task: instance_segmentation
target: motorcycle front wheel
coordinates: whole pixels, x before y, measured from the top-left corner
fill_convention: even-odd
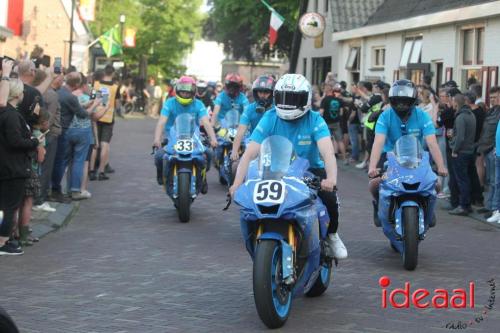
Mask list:
[[[189,173],[179,173],[178,176],[178,207],[177,205],[179,218],[181,222],[185,223],[189,222],[190,218],[190,212],[191,196],[190,194],[191,176]]]
[[[278,242],[273,240],[263,240],[258,243],[255,253],[255,257],[253,269],[253,283],[254,299],[259,317],[268,328],[278,328],[284,325],[290,313],[292,296],[289,287],[285,285],[282,279],[282,255],[281,248]]]
[[[403,244],[403,250],[402,255],[404,268],[407,270],[413,270],[417,267],[418,259],[419,222],[418,209],[417,207],[403,207],[403,228],[404,233]]]

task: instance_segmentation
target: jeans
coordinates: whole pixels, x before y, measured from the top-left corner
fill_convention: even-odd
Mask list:
[[[496,155],[493,150],[487,154],[486,154],[485,158],[486,168],[486,181],[488,185],[488,190],[485,201],[485,208],[489,210],[494,210],[493,203],[495,192],[496,187],[495,186],[495,176],[496,174],[495,169]]]
[[[359,160],[360,149],[359,142],[359,133],[360,125],[358,124],[349,124],[348,129],[349,138],[350,140],[352,149],[351,156],[353,160]]]
[[[44,161],[41,167],[42,171],[40,176],[41,194],[39,198],[36,198],[36,204],[39,205],[43,204],[47,199],[49,192],[49,188],[51,183],[52,173],[54,168],[54,164],[57,150],[58,140],[58,136],[49,134],[46,137],[46,153]]]
[[[458,157],[452,157],[452,161],[455,181],[458,187],[459,193],[459,202],[460,206],[464,209],[468,209],[471,204],[471,197],[470,193],[471,189],[471,181],[469,177],[468,171],[470,168],[470,164],[474,163],[474,154],[470,153],[458,153]]]
[[[66,156],[68,142],[67,138],[67,134],[68,130],[64,129],[58,138],[57,143],[57,147],[52,174],[52,180],[51,178],[52,186],[52,191],[62,192],[61,182],[64,176],[67,161]]]
[[[71,166],[71,178],[69,182],[69,187],[72,192],[81,192],[81,185],[84,169],[84,163],[86,159],[90,145],[90,134],[91,128],[71,128],[67,130],[66,161],[66,165],[68,165],[70,159],[72,161]]]
[[[336,191],[330,192],[319,190],[318,195],[321,200],[327,209],[330,220],[330,223],[328,227],[328,234],[335,233],[337,232],[339,224],[339,207],[337,195]],[[326,172],[324,169],[316,168],[312,168],[308,170],[318,177],[322,179],[326,179]]]
[[[495,179],[494,194],[493,201],[492,210],[500,210],[500,156],[495,156]]]

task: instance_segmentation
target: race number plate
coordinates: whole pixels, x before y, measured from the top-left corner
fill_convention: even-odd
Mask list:
[[[261,204],[265,203],[274,204],[281,204],[284,202],[285,194],[285,183],[280,181],[270,180],[261,181],[256,184],[254,191],[253,199],[256,204]]]
[[[182,140],[178,140],[176,144],[176,151],[180,153],[191,153],[193,150],[193,140],[189,139],[184,139]]]

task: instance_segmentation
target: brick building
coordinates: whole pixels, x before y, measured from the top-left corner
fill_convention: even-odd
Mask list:
[[[5,38],[0,39],[0,55],[6,55],[15,58],[23,58],[29,55],[35,46],[38,45],[43,48],[46,55],[50,56],[53,62],[54,57],[61,57],[64,66],[69,65],[69,48],[71,5],[72,0],[15,0],[17,10],[22,5],[22,11],[18,13],[16,18],[19,29],[12,34],[5,32]],[[82,71],[87,71],[88,57],[88,51],[87,46],[91,36],[87,27],[75,10],[74,21],[74,37],[72,64]],[[6,30],[2,27],[2,31]]]

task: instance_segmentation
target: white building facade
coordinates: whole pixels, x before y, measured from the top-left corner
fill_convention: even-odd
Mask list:
[[[407,78],[418,84],[422,83],[424,75],[431,75],[433,88],[437,88],[446,81],[453,80],[464,90],[467,86],[467,82],[473,78],[483,85],[483,96],[487,96],[489,88],[498,84],[498,68],[500,64],[500,1],[485,1],[479,4],[431,13],[399,20],[364,26],[359,28],[333,33],[331,43],[338,46],[337,54],[333,68],[338,68],[338,79],[351,83],[361,80],[380,80],[391,82],[399,78]]]

